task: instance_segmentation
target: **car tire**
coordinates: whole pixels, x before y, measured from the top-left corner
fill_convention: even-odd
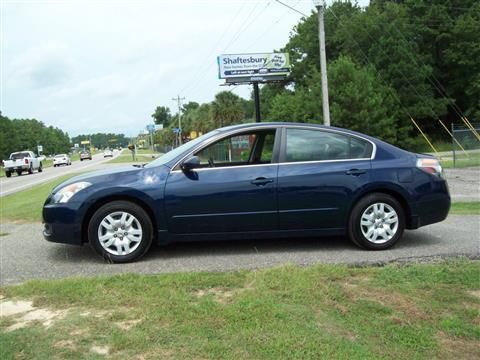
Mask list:
[[[80,161],[83,161],[83,159],[80,159]]]
[[[22,174],[22,170],[17,170],[16,172],[18,176],[21,176]]]
[[[10,171],[6,171],[5,174],[5,175],[7,178],[11,177],[11,172]]]
[[[38,171],[40,174],[43,170],[43,164],[40,162],[38,170]]]
[[[405,216],[404,211],[400,203],[393,197],[389,195],[381,193],[373,193],[362,198],[356,203],[351,212],[348,223],[348,235],[351,241],[361,248],[372,250],[381,250],[389,248],[397,242],[402,235],[405,228]]]
[[[113,201],[100,207],[93,215],[89,222],[88,231],[88,235],[89,243],[96,252],[104,258],[114,263],[123,263],[135,261],[141,258],[149,249],[152,243],[153,233],[153,226],[150,218],[143,208],[129,201]]]

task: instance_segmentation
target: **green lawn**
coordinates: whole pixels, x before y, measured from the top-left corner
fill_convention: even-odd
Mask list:
[[[160,153],[156,151],[152,151],[151,149],[137,149],[137,154],[160,154]],[[131,152],[129,151],[128,151],[129,153]]]
[[[141,154],[137,154],[136,157],[136,161],[132,160],[132,155],[130,151],[127,152],[129,153],[123,152],[118,156],[107,162],[110,163],[130,163],[134,162],[139,163],[146,163],[150,162],[154,160],[151,155]]]
[[[68,174],[55,180],[44,183],[22,191],[8,195],[4,197],[0,198],[0,221],[12,221],[35,222],[41,221],[41,213],[43,204],[51,190],[60,183],[79,174]]]
[[[476,215],[480,215],[480,202],[476,201],[478,202],[460,202],[452,203],[452,205],[450,210],[450,214],[463,215],[469,215],[473,214]]]
[[[469,167],[480,166],[480,153],[476,153],[470,154],[469,154],[468,158],[467,156],[460,153],[459,153],[455,163],[455,168],[460,168]],[[453,161],[452,157],[447,159],[441,160],[441,163],[444,168],[453,168]]]
[[[24,323],[23,327],[13,330],[21,320],[19,315],[0,319],[0,359],[101,358],[96,352],[105,352],[110,358],[139,359],[426,359],[458,358],[473,359],[480,357],[480,283],[480,261],[457,260],[435,264],[391,265],[383,267],[351,267],[339,265],[321,265],[309,267],[287,266],[264,270],[220,273],[179,273],[147,276],[129,274],[107,277],[83,278],[49,281],[31,281],[22,285],[2,288],[0,292],[8,300],[30,300],[37,309],[56,311],[48,328],[38,321]]]

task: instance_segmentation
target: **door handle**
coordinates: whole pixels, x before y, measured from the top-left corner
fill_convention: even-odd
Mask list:
[[[259,186],[263,186],[274,181],[273,179],[269,179],[264,177],[260,177],[253,180],[251,181],[251,185],[252,184]]]
[[[358,176],[362,174],[365,174],[366,172],[366,170],[360,169],[351,169],[347,171],[346,172],[347,175]]]

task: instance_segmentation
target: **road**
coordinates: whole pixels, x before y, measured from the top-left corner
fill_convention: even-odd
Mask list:
[[[35,185],[55,179],[66,174],[98,169],[99,165],[108,161],[112,158],[104,158],[102,154],[93,155],[92,160],[77,161],[73,162],[71,166],[50,167],[44,168],[42,173],[35,172],[32,174],[24,174],[20,176],[13,175],[9,178],[4,177],[0,178],[0,197],[19,191],[26,189]],[[119,155],[115,154],[114,157]]]
[[[263,268],[285,264],[307,265],[321,263],[376,264],[394,261],[420,261],[437,257],[464,256],[478,258],[480,254],[480,216],[474,215],[463,216],[453,215],[443,222],[412,231],[406,231],[402,239],[391,249],[384,251],[366,251],[359,249],[344,238],[266,240],[225,242],[209,242],[174,244],[164,247],[154,246],[146,256],[138,262],[127,264],[107,264],[91,250],[89,246],[79,247],[45,242],[41,235],[42,225],[38,223],[32,224],[2,224],[2,230],[8,234],[0,237],[0,285],[19,283],[31,279],[48,279],[78,276],[87,276],[108,275],[125,272],[151,274],[188,271],[230,271],[234,270]]]

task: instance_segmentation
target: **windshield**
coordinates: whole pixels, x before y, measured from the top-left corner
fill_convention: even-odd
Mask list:
[[[210,132],[201,136],[182,145],[166,153],[155,160],[147,164],[145,167],[153,167],[161,165],[164,165],[174,159],[181,154],[189,150],[206,139],[218,133],[218,130],[214,130]]]

